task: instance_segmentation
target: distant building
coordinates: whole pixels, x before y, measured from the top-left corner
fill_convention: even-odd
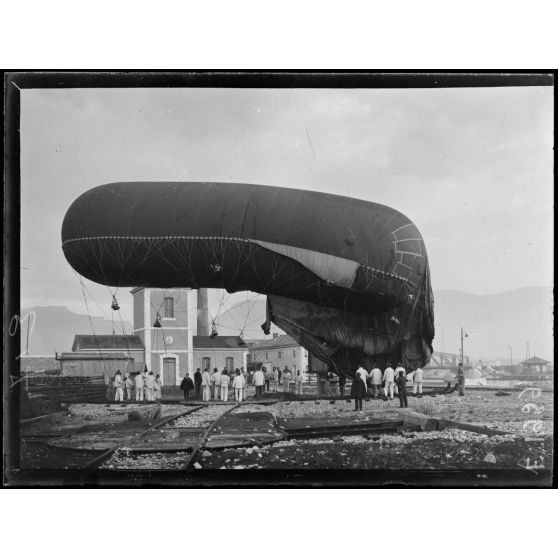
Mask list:
[[[300,371],[305,372],[308,365],[308,351],[299,345],[293,338],[288,335],[279,335],[274,333],[272,339],[262,341],[254,344],[249,347],[248,360],[248,367],[254,368],[259,364],[274,366],[283,369],[286,365],[292,372]]]
[[[532,375],[539,376],[549,371],[550,362],[535,356],[532,357],[522,362],[521,361],[520,365],[522,369],[521,373],[527,375]]]
[[[198,367],[202,372],[206,369],[210,371],[214,368],[222,369],[226,367],[229,371],[239,368],[247,366],[248,354],[249,347],[244,340],[239,336],[221,336],[219,335],[213,338],[206,336],[193,336],[194,358],[193,368],[194,372]]]

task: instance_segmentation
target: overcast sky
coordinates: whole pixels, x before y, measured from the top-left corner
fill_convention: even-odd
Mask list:
[[[77,312],[86,312],[79,281],[62,254],[60,232],[63,216],[73,200],[88,189],[101,184],[118,181],[231,181],[308,189],[350,196],[388,205],[406,214],[419,227],[428,249],[434,290],[457,289],[482,295],[527,286],[553,284],[553,100],[551,87],[401,90],[84,89],[22,90],[21,131],[21,212],[21,305],[64,305]],[[93,297],[106,312],[111,302],[106,288],[86,282]],[[131,320],[130,296],[121,295],[126,317]],[[101,315],[101,309],[90,301],[91,313]]]

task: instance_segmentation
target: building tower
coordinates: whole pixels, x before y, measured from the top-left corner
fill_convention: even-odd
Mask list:
[[[145,361],[147,368],[156,375],[160,375],[162,385],[179,385],[187,371],[193,378],[193,333],[191,315],[196,316],[196,292],[190,289],[182,288],[165,289],[140,287],[132,289],[133,301],[133,321],[134,333],[140,337],[145,347]]]

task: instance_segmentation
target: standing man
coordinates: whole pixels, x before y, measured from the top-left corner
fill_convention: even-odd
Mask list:
[[[234,390],[235,398],[236,402],[241,402],[243,399],[244,380],[244,376],[241,374],[240,370],[236,370],[236,375],[233,380],[232,386]]]
[[[270,390],[270,384],[272,376],[272,371],[266,368],[265,371],[265,391],[269,392]]]
[[[389,393],[389,399],[393,399],[394,384],[395,378],[395,371],[391,367],[391,363],[387,362],[387,367],[384,371],[383,375],[382,380],[385,384],[384,390],[387,398]]]
[[[407,380],[404,370],[402,371],[400,370],[396,381],[398,388],[398,395],[400,403],[400,408],[408,407],[407,392],[406,386]]]
[[[289,370],[286,366],[283,372],[283,377],[284,391],[287,392],[289,391],[289,385],[292,378],[290,370]]]
[[[142,374],[143,373],[138,372],[136,375],[134,380],[135,384],[135,388],[136,402],[143,402],[144,400],[144,378]]]
[[[114,379],[115,397],[115,401],[118,401],[123,402],[123,382],[120,370],[117,370]]]
[[[382,376],[382,371],[376,366],[375,362],[371,371],[371,376],[373,395],[375,397],[380,396],[381,392]]]
[[[366,385],[361,376],[357,370],[356,377],[353,381],[351,391],[351,398],[354,398],[355,402],[355,411],[362,411],[362,400],[366,393]]]
[[[124,388],[125,392],[126,400],[129,401],[132,399],[132,391],[133,383],[128,372],[125,375],[124,384]]]
[[[106,388],[105,394],[107,405],[107,406],[112,402],[113,398],[113,392],[112,379],[108,370],[105,368],[104,372],[104,376],[105,390]]]
[[[362,367],[363,366],[359,364],[359,368],[357,370],[357,374],[359,374],[365,385],[365,397],[368,391],[368,377],[369,375],[367,370]]]
[[[209,372],[206,368],[202,375],[202,381],[201,385],[203,394],[201,399],[204,401],[210,401],[211,384],[212,386],[211,377]]]
[[[465,379],[463,366],[461,362],[460,362],[458,366],[457,375],[458,384],[459,396],[465,396]]]
[[[248,374],[244,367],[241,367],[241,368],[240,372],[243,379],[242,394],[242,399],[246,401],[246,391],[248,383]]]
[[[188,372],[187,371],[182,381],[180,386],[184,393],[184,399],[187,400],[189,399],[189,394],[190,390],[194,388],[194,384],[192,380],[189,376]]]
[[[279,369],[276,367],[273,368],[272,379],[273,391],[277,392],[279,383]]]
[[[221,393],[220,395],[221,401],[225,402],[228,401],[228,390],[229,392],[230,379],[226,369],[225,369],[221,375],[220,380],[220,387]]]
[[[195,394],[198,395],[201,393],[202,375],[200,369],[201,368],[197,368],[195,374],[194,372],[194,376]]]
[[[297,371],[297,374],[295,380],[296,388],[296,392],[299,396],[303,394],[303,377],[300,371]]]
[[[145,379],[146,389],[146,400],[149,402],[154,401],[155,381],[155,379],[152,371],[147,374]]]
[[[422,397],[423,375],[423,370],[419,367],[414,371],[413,378],[413,395],[417,395],[417,392],[420,399]]]
[[[262,396],[264,383],[265,381],[265,377],[260,366],[254,374],[253,378],[253,382],[255,386],[256,392],[256,400],[260,400]]]

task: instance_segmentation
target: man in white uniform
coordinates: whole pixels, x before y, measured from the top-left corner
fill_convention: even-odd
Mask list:
[[[379,396],[381,392],[382,376],[382,372],[375,363],[371,371],[371,375],[373,390],[373,396],[375,397]]]
[[[359,367],[356,372],[358,378],[358,374],[360,374],[360,378],[363,380],[365,387],[366,392],[367,392],[368,380],[369,373],[359,364]]]
[[[391,363],[388,363],[387,367],[384,371],[382,379],[385,384],[384,391],[387,398],[389,393],[389,399],[393,399],[395,372],[391,367]]]
[[[423,374],[423,370],[419,367],[415,371],[413,375],[413,393],[415,396],[418,392],[418,397],[422,397]]]
[[[237,402],[243,401],[244,378],[243,374],[238,370],[235,377],[234,377],[232,386],[234,390],[235,394],[235,398]]]
[[[137,402],[142,401],[143,403],[144,399],[144,378],[142,374],[138,373],[136,375],[134,380],[135,384],[136,396],[136,400]]]
[[[209,371],[205,369],[202,375],[202,381],[201,385],[202,389],[202,401],[209,401],[210,397],[211,385],[212,385],[211,378]]]

